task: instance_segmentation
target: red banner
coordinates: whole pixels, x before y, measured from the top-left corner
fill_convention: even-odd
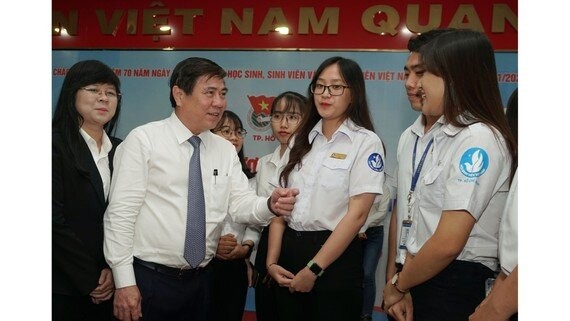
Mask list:
[[[181,50],[187,49],[306,50],[405,50],[408,39],[414,34],[441,27],[469,28],[485,32],[492,42],[496,50],[518,50],[518,5],[516,0],[497,2],[478,0],[468,4],[463,0],[448,0],[437,3],[425,0],[409,2],[395,0],[379,1],[356,0],[348,1],[328,1],[324,2],[301,0],[275,1],[232,1],[228,0],[208,1],[170,0],[148,2],[137,0],[97,1],[52,0],[52,49],[148,49]],[[289,33],[284,35],[275,30],[279,27],[287,27]]]

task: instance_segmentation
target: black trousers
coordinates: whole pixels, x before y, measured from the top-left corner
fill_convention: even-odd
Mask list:
[[[276,287],[279,321],[355,321],[359,320],[362,307],[362,281],[363,277],[362,258],[362,245],[360,240],[356,237],[341,256],[327,268],[322,276],[318,278],[311,292],[305,293],[290,293],[288,288]],[[295,274],[305,267],[309,260],[313,258],[331,234],[331,231],[299,232],[287,227],[283,236],[281,254],[278,264]]]
[[[465,321],[485,297],[485,280],[494,276],[493,271],[482,264],[479,263],[455,260],[438,274],[431,279],[411,289],[411,293],[414,307],[414,320],[419,321]]]
[[[275,287],[278,286],[267,273],[266,262],[268,242],[268,237],[269,227],[265,227],[262,231],[258,244],[257,253],[255,259],[255,269],[259,275],[257,284],[255,284],[255,296],[256,318],[257,321],[277,321],[277,304],[275,296]]]
[[[210,298],[211,276],[211,270],[210,265],[203,268],[184,273],[183,275],[177,275],[164,273],[151,269],[146,266],[142,265],[135,260],[133,265],[137,284],[142,297],[142,310],[143,320],[148,321],[208,321],[208,310]]]
[[[247,264],[244,259],[233,260],[229,261],[225,260],[219,260],[214,258],[210,264],[212,267],[212,283],[209,321],[242,321],[247,293],[248,286],[247,271]]]
[[[52,321],[93,321],[116,320],[113,316],[113,297],[110,299],[99,304],[94,304],[89,295],[83,296],[72,296],[54,293],[52,293]]]

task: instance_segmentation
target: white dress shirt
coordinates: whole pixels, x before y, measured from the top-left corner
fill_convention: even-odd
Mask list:
[[[109,159],[108,155],[112,148],[112,144],[108,136],[105,131],[103,131],[102,144],[100,152],[95,140],[84,130],[80,127],[79,131],[81,135],[87,144],[99,172],[103,184],[104,196],[106,201],[109,194],[110,187],[111,175],[109,163]]]
[[[259,241],[262,228],[262,225],[254,225],[237,223],[232,217],[231,215],[227,215],[224,221],[224,226],[221,235],[233,234],[238,244],[242,244],[248,240],[253,242],[253,248],[256,248]],[[248,179],[249,188],[255,191],[255,177]]]
[[[276,186],[278,186],[279,176],[283,168],[287,163],[289,158],[290,148],[289,146],[281,157],[280,153],[281,147],[279,144],[273,153],[265,155],[258,160],[257,167],[257,172],[255,177],[254,186],[257,192],[257,195],[267,197],[272,193]],[[257,243],[255,249],[252,253],[251,260],[254,261],[257,254]],[[291,147],[294,140],[294,136],[289,143]]]
[[[389,202],[391,198],[391,191],[385,180],[383,187],[383,195],[377,195],[374,203],[370,210],[364,225],[362,227],[359,232],[364,233],[368,228],[373,227],[381,226],[388,212]]]
[[[244,224],[238,223],[233,220],[231,215],[227,215],[224,221],[224,226],[220,235],[233,234],[239,244],[243,244],[245,240],[246,241],[252,241],[255,249],[259,241],[262,227],[261,225],[254,225]]]
[[[406,245],[409,252],[414,256],[435,232],[443,211],[466,210],[473,216],[476,222],[462,251],[456,259],[481,263],[495,271],[498,266],[498,236],[500,219],[505,205],[508,189],[511,159],[502,136],[483,123],[476,123],[462,128],[447,124],[437,133],[429,155],[426,159],[412,199],[412,224]]]
[[[349,118],[338,127],[329,142],[322,132],[322,120],[317,123],[306,139],[313,141],[311,150],[303,157],[301,169],[296,165],[289,177],[289,187],[298,188],[299,192],[295,206],[290,217],[286,219],[291,228],[298,231],[308,231],[333,230],[348,211],[349,197],[365,193],[382,194],[382,188],[384,180],[384,154],[382,142],[375,133],[364,128],[356,126]]]
[[[499,258],[502,271],[508,276],[518,264],[518,172],[515,172],[513,180],[511,184],[500,226],[499,237]]]
[[[257,194],[260,196],[269,196],[275,188],[275,186],[279,186],[279,175],[289,159],[290,148],[287,147],[282,157],[280,154],[281,146],[278,146],[273,153],[264,156],[260,158],[257,164],[256,185]]]
[[[397,201],[396,212],[391,215],[397,215],[396,219],[397,225],[397,236],[396,240],[397,254],[394,262],[404,264],[407,250],[399,248],[400,239],[402,230],[401,229],[403,220],[408,219],[408,210],[407,197],[411,187],[413,172],[417,167],[422,154],[429,142],[439,131],[442,127],[443,123],[443,116],[425,133],[425,126],[423,122],[423,116],[419,115],[415,122],[402,133],[399,140],[397,151],[397,171],[395,177],[395,186],[397,190]],[[412,169],[413,155],[413,151],[416,140],[417,138],[416,161],[414,169]],[[426,160],[431,156],[428,153]]]
[[[135,128],[117,149],[114,161],[114,170],[108,207],[104,217],[104,251],[106,259],[113,271],[117,288],[136,284],[132,264],[134,255],[143,260],[178,268],[189,267],[183,256],[187,213],[189,161],[194,151],[188,140],[193,134],[184,126],[173,112],[169,118]],[[273,217],[266,204],[267,198],[258,197],[249,187],[247,178],[243,172],[234,146],[227,140],[208,131],[198,134],[202,141],[200,145],[202,176],[204,188],[206,212],[206,256],[200,266],[204,266],[214,257],[224,220],[228,212],[238,223],[251,224],[264,224]]]

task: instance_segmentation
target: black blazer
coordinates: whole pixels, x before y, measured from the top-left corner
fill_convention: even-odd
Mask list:
[[[69,147],[65,146],[61,133],[53,131],[52,136],[52,289],[53,293],[69,295],[87,295],[98,286],[98,280],[102,269],[108,267],[105,261],[103,253],[103,216],[107,206],[104,196],[102,181],[88,147],[84,140],[80,136],[80,162],[84,170],[80,170],[74,163]],[[109,160],[111,173],[114,153],[121,140],[110,136],[113,147],[109,154]]]

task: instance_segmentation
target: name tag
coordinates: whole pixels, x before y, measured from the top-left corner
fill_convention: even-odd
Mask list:
[[[346,154],[338,153],[332,153],[330,157],[330,158],[339,159],[346,159],[347,155]]]
[[[401,231],[400,239],[398,247],[399,249],[403,250],[407,249],[406,245],[407,239],[409,235],[410,229],[412,224],[412,220],[403,220],[402,224]]]

